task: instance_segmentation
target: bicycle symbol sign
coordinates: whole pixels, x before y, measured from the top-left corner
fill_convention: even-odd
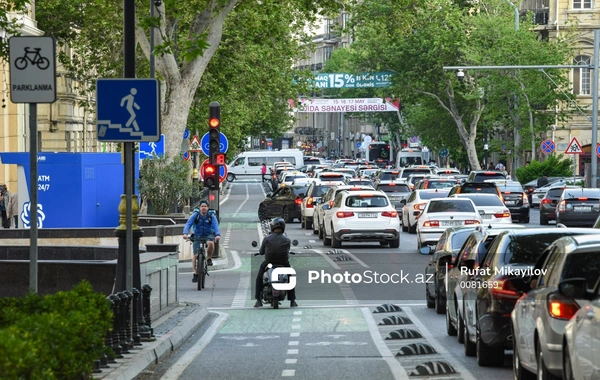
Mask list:
[[[55,41],[53,37],[43,36],[44,37],[28,36],[14,36],[9,39],[10,83],[10,94],[12,103],[53,103],[56,99],[56,68]]]

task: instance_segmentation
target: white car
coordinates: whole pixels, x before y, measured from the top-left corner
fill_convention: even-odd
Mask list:
[[[331,188],[339,184],[336,182],[322,182],[314,178],[310,178],[313,182],[308,189],[301,205],[301,219],[302,227],[306,229],[313,229],[314,234],[318,234],[318,225],[313,228],[313,217],[315,209],[318,205],[322,198],[327,192]]]
[[[590,302],[578,310],[565,327],[564,341],[562,349],[563,359],[563,379],[593,380],[600,379],[600,279],[592,292],[587,291],[584,296]]]
[[[400,243],[400,225],[397,212],[384,192],[378,191],[342,191],[336,195],[333,205],[324,218],[324,245],[330,245],[335,248],[340,248],[343,242],[357,241],[361,242],[368,241],[376,241],[383,245],[389,244],[391,248],[398,248]]]
[[[425,245],[431,245],[436,244],[443,232],[450,227],[466,225],[476,225],[482,223],[482,219],[473,201],[467,198],[434,198],[428,201],[421,215],[419,216],[417,226],[417,245],[418,249]]]
[[[416,233],[417,221],[418,216],[419,216],[427,203],[427,201],[433,198],[438,198],[447,196],[450,190],[449,188],[445,189],[417,189],[412,192],[406,201],[401,211],[402,223],[402,231],[412,233],[412,234]]]
[[[302,178],[308,178],[308,176],[304,173],[297,171],[286,171],[281,174],[281,184],[287,186],[291,185],[294,180]]]
[[[533,191],[531,199],[531,207],[539,207],[541,200],[545,198],[547,192],[550,188],[555,187],[565,186],[573,183],[573,178],[569,179],[557,180],[539,188],[537,188]],[[577,182],[581,179],[576,178]]]
[[[313,233],[318,233],[320,239],[324,239],[324,229],[323,224],[324,220],[324,216],[332,206],[334,200],[336,196],[340,191],[347,190],[356,190],[375,191],[374,187],[368,186],[353,186],[336,183],[336,185],[328,190],[321,198],[321,199],[313,212]]]
[[[499,197],[495,194],[477,193],[463,193],[451,195],[451,197],[472,199],[478,211],[484,211],[480,213],[484,223],[499,224],[512,224],[512,217],[510,211]]]

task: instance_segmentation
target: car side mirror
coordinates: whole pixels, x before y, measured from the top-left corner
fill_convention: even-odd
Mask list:
[[[422,213],[419,211],[414,211],[413,214],[413,216],[418,216]]]
[[[429,255],[433,254],[433,251],[431,246],[424,246],[419,249],[419,252],[424,255]]]
[[[567,297],[575,299],[584,299],[591,300],[593,297],[592,292],[589,292],[587,288],[587,280],[584,278],[573,278],[565,280],[559,283],[558,287],[559,293]]]

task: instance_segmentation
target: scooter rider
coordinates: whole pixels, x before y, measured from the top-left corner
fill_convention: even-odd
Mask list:
[[[263,239],[259,252],[260,255],[265,255],[265,259],[261,265],[256,278],[256,289],[255,294],[256,302],[254,307],[262,307],[261,294],[263,287],[263,275],[269,263],[286,267],[290,267],[289,260],[289,253],[291,245],[290,239],[284,234],[286,224],[282,218],[275,218],[270,222],[271,233]],[[297,307],[295,293],[295,289],[287,290],[287,296],[290,301],[290,307]]]

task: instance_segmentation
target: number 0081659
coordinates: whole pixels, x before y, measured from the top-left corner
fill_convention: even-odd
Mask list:
[[[458,286],[462,289],[479,289],[477,288],[489,289],[498,287],[498,281],[487,281],[473,280],[470,280],[466,281],[460,281]]]

